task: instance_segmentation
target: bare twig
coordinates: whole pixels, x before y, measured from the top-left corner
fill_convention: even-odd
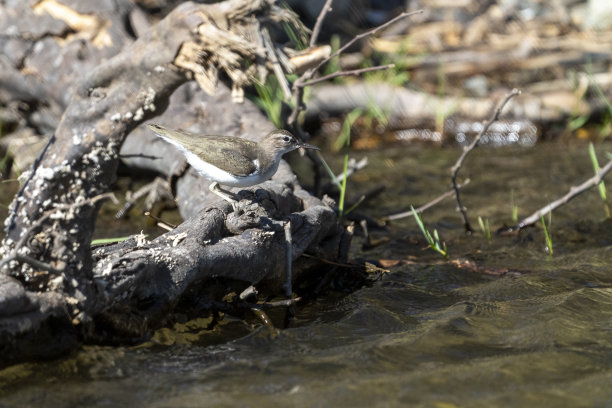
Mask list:
[[[585,181],[581,184],[577,186],[572,186],[566,194],[560,198],[548,204],[531,215],[525,218],[518,223],[516,227],[517,229],[521,229],[533,224],[538,221],[540,217],[567,203],[575,197],[589,189],[598,185],[608,172],[612,171],[612,159],[606,165],[600,168],[596,175]]]
[[[415,209],[416,213],[421,213],[432,207],[440,202],[445,199],[454,195],[456,190],[452,189],[425,204]],[[403,212],[390,215],[384,218],[386,222],[387,221],[391,221],[411,216],[413,215],[413,210]],[[464,182],[457,186],[460,189],[466,186],[470,181],[470,179],[466,179]]]
[[[319,36],[323,20],[328,12],[331,11],[331,4],[333,0],[327,0],[321,10],[313,28],[313,29],[309,44],[309,47],[314,47]]]
[[[317,65],[320,61],[326,57],[331,54],[331,46],[327,45],[312,47],[306,50],[301,51],[293,55],[291,55],[288,62],[295,67],[294,72],[300,75],[309,69]]]
[[[144,212],[145,217],[149,217],[151,218],[155,221],[157,226],[168,231],[170,231],[174,230],[177,226],[164,221],[160,218],[152,214],[148,211]]]
[[[360,220],[360,225],[364,234],[364,237],[366,241],[362,246],[363,249],[371,249],[389,242],[390,238],[389,237],[373,238],[368,229],[368,223],[366,219]]]
[[[388,21],[383,24],[356,36],[335,52],[323,59],[313,68],[306,70],[293,84],[293,90],[294,106],[292,111],[287,120],[287,123],[293,128],[297,128],[297,119],[299,114],[304,108],[303,98],[304,92],[303,90],[305,86],[311,85],[320,81],[313,82],[312,78],[323,65],[340,54],[357,41],[363,38],[373,35],[399,20],[409,16],[422,13],[422,10],[411,12],[405,12]]]
[[[472,229],[468,219],[466,210],[461,201],[459,192],[459,188],[456,181],[458,173],[462,166],[465,159],[470,152],[476,148],[482,136],[486,133],[493,122],[497,121],[501,112],[506,104],[515,96],[520,95],[520,90],[514,88],[504,99],[494,111],[481,130],[476,136],[470,145],[466,147],[457,161],[451,169],[452,186],[455,193],[455,196],[459,210],[462,215],[466,232],[472,232]]]
[[[19,262],[26,263],[35,268],[48,271],[56,275],[58,275],[62,272],[48,264],[38,260],[26,255],[15,253],[12,259]]]
[[[139,189],[128,197],[123,207],[115,214],[115,218],[119,219],[123,218],[128,211],[133,207],[136,202],[146,195],[151,195],[165,186],[167,191],[171,190],[167,187],[168,181],[160,177],[156,177],[152,182],[148,183],[144,186]],[[160,200],[159,198],[155,198],[156,201]],[[159,197],[159,194],[156,195]]]
[[[211,304],[213,311],[221,311],[227,314],[237,316],[243,318],[244,311],[250,311],[256,317],[267,327],[274,328],[272,321],[264,310],[280,307],[291,307],[303,299],[299,297],[289,299],[258,303],[254,303],[244,300],[253,295],[258,293],[252,285],[242,292],[236,300],[232,301],[212,301]]]
[[[285,290],[285,294],[287,298],[292,298],[292,242],[291,225],[291,221],[287,221],[284,226],[285,239],[286,249],[286,281],[284,286]]]
[[[340,71],[336,72],[314,79],[305,82],[300,85],[304,87],[314,85],[318,83],[326,81],[337,77],[359,75],[368,72],[382,70],[390,69],[395,67],[395,64],[388,64],[386,65],[376,66],[358,69],[346,71]]]
[[[361,227],[364,235],[364,237],[369,244],[370,241],[370,237],[369,230],[367,226],[367,221],[364,219],[362,219],[359,224],[360,224]]]
[[[291,113],[288,118],[287,122],[292,128],[297,129],[299,128],[298,121],[298,116],[301,111],[305,110],[305,107],[303,99],[304,95],[304,88],[300,86],[297,86],[295,81],[293,85],[293,90],[294,106]],[[310,73],[310,70],[306,71]],[[311,75],[308,79],[312,77]],[[311,159],[313,157],[309,156]]]
[[[325,59],[320,62],[313,70],[314,72],[310,75],[312,75],[327,62],[332,59],[339,55],[360,39],[373,35],[377,33],[383,29],[404,18],[414,15],[423,13],[423,10],[419,10],[415,11],[409,12],[404,12],[379,26],[373,28],[363,33],[357,35],[341,47],[335,52]]]
[[[239,298],[239,299],[244,301],[246,299],[250,296],[252,295],[256,295],[259,293],[253,285],[251,285],[248,287],[240,293]]]
[[[314,259],[325,264],[331,265],[335,266],[349,269],[354,268],[363,268],[365,271],[365,265],[354,264],[346,263],[341,263],[332,261],[316,256],[305,253],[304,252],[301,256],[307,258]]]
[[[297,297],[295,298],[275,301],[262,303],[261,306],[265,308],[280,307],[286,307],[294,305],[303,299],[301,297]]]
[[[346,173],[343,173],[336,176],[332,182],[335,185],[337,185],[343,181],[345,177],[349,177],[358,171],[364,168],[368,163],[367,157],[363,157],[358,163],[353,157],[349,160]]]
[[[262,36],[263,41],[267,54],[268,58],[272,66],[273,71],[284,94],[285,99],[289,100],[292,96],[288,83],[276,53],[275,48],[271,39],[269,33],[267,29],[262,29]]]

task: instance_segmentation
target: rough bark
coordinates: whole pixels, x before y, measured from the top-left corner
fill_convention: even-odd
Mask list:
[[[273,291],[282,281],[285,250],[282,223],[291,219],[294,260],[305,252],[337,260],[346,249],[347,241],[332,209],[303,190],[285,164],[273,180],[246,193],[239,212],[228,215],[228,207],[204,209],[206,198],[190,204],[194,184],[202,181],[189,172],[179,183],[178,199],[188,219],[176,229],[150,242],[141,237],[92,251],[90,244],[101,195],[109,191],[116,177],[120,151],[164,156],[161,144],[138,142],[143,135],[134,132],[135,141],[124,143],[127,136],[145,120],[161,114],[168,105],[171,95],[183,84],[179,96],[189,95],[189,103],[201,105],[185,128],[198,121],[208,132],[261,137],[270,125],[250,104],[227,106],[231,98],[236,100],[256,69],[240,69],[247,66],[265,68],[265,60],[257,45],[238,35],[260,27],[254,16],[279,18],[271,2],[234,0],[212,5],[184,3],[135,41],[119,34],[120,21],[130,12],[131,2],[107,2],[103,14],[92,14],[82,8],[97,2],[65,2],[75,18],[54,1],[26,2],[1,7],[0,21],[8,22],[15,11],[34,19],[25,25],[7,26],[2,46],[5,53],[13,48],[34,50],[39,43],[48,42],[49,52],[57,51],[63,70],[39,64],[37,77],[29,77],[26,69],[36,56],[25,51],[19,57],[2,58],[3,68],[25,84],[17,89],[29,90],[31,99],[43,97],[53,112],[63,111],[60,121],[26,178],[10,209],[0,275],[0,364],[32,357],[48,357],[68,350],[83,342],[123,341],[145,336],[164,323],[184,295],[200,290],[205,296],[208,281],[223,278],[246,286],[264,281]],[[206,97],[185,82],[193,75],[208,92],[218,91],[215,96]],[[206,47],[224,32],[228,41],[217,55]],[[232,92],[215,82],[220,69],[232,79]],[[36,19],[44,19],[47,29],[36,33],[26,32]],[[179,160],[157,162],[152,165],[170,173]],[[159,123],[171,124],[178,119],[173,107]],[[298,262],[296,276],[312,267],[312,262]],[[65,77],[70,61],[76,60],[73,76]],[[0,74],[0,84],[14,83],[4,74]],[[79,59],[78,45],[90,52]],[[86,25],[74,26],[75,19]]]

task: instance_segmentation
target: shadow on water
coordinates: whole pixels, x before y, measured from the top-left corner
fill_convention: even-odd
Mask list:
[[[279,332],[262,326],[252,330],[246,322],[226,318],[212,333],[202,334],[207,321],[191,323],[190,337],[168,331],[158,334],[155,342],[131,348],[86,347],[75,356],[59,361],[14,366],[0,372],[0,406],[145,406],[149,407],[256,406],[506,406],[608,406],[612,394],[612,222],[605,220],[602,203],[595,189],[579,197],[553,214],[551,230],[555,254],[548,256],[540,227],[531,228],[516,236],[493,236],[489,243],[479,230],[467,238],[452,199],[423,214],[429,229],[436,228],[448,245],[451,261],[460,259],[470,263],[448,261],[426,248],[412,217],[396,221],[387,227],[370,231],[377,237],[388,236],[390,242],[366,251],[362,250],[363,239],[357,233],[353,243],[354,257],[393,261],[390,272],[377,282],[346,296],[330,296],[298,307],[296,326]],[[478,215],[489,220],[492,230],[511,222],[511,190],[520,216],[526,216],[593,174],[585,146],[568,147],[560,144],[541,144],[532,149],[478,149],[460,173],[473,181],[462,193],[475,229]],[[356,194],[383,183],[387,190],[357,210],[379,218],[426,202],[447,190],[449,183],[448,169],[457,157],[457,150],[408,148],[368,153],[371,165],[350,179],[349,194]]]

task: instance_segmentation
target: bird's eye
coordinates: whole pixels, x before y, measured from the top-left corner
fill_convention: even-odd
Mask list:
[[[286,135],[283,137],[283,141],[289,143],[291,141],[291,137]]]

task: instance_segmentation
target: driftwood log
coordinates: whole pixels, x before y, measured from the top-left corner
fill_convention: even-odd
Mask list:
[[[27,122],[37,135],[52,134],[28,173],[10,208],[2,250],[0,281],[0,365],[31,358],[50,357],[70,350],[82,343],[139,340],[169,321],[174,311],[194,297],[214,302],[216,281],[240,289],[256,283],[273,293],[281,287],[285,270],[285,222],[291,220],[293,278],[319,266],[316,257],[337,260],[345,255],[349,240],[331,207],[303,190],[285,163],[271,181],[242,193],[239,212],[229,213],[230,208],[203,196],[206,184],[192,172],[183,173],[177,185],[177,200],[186,221],[174,230],[151,241],[137,235],[121,243],[93,249],[90,244],[97,212],[113,185],[121,155],[125,155],[127,164],[178,175],[182,158],[139,128],[142,123],[156,116],[156,123],[210,133],[238,135],[258,139],[272,126],[250,103],[234,104],[254,75],[267,71],[267,56],[252,36],[265,24],[294,19],[268,0],[233,0],[211,5],[184,2],[146,32],[142,27],[142,13],[129,1],[65,1],[46,0],[17,2],[0,6],[0,64],[0,101],[4,106],[27,102],[31,121]],[[216,82],[221,72],[231,80],[231,90]],[[124,22],[140,21],[141,25],[129,27]],[[299,259],[305,251],[316,258]]]
[[[494,101],[489,97],[475,97],[439,96],[382,83],[365,83],[342,85],[323,84],[312,88],[306,114],[306,120],[315,120],[323,114],[332,116],[344,114],[358,108],[366,110],[372,105],[384,110],[390,129],[435,128],[436,120],[441,115],[450,120],[444,124],[451,135],[457,133],[456,122],[462,121],[468,123],[479,122],[479,118],[485,117],[494,108]],[[504,117],[523,123],[528,129],[524,132],[532,137],[525,144],[532,145],[537,138],[536,125],[542,126],[557,123],[566,123],[574,114],[593,114],[605,108],[605,104],[595,97],[588,100],[577,98],[575,90],[570,89],[567,81],[562,84],[558,81],[548,81],[525,89],[522,95],[509,103]],[[600,89],[610,90],[610,75],[601,74],[593,76]],[[585,86],[582,92],[592,91],[596,85]]]

